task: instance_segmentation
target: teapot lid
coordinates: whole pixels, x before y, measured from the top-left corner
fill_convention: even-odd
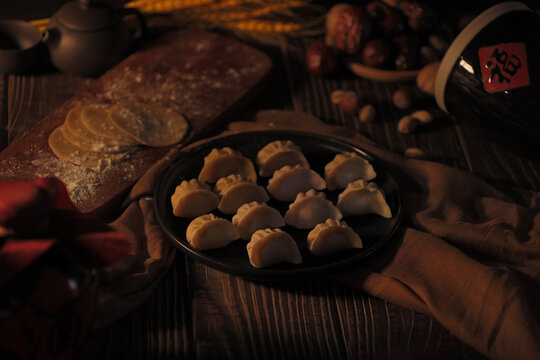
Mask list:
[[[70,2],[59,9],[54,15],[57,21],[71,30],[82,31],[96,31],[112,27],[117,20],[116,11],[113,7],[105,3],[89,0],[79,0]]]

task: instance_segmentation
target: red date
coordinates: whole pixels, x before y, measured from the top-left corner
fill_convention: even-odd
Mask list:
[[[312,74],[318,76],[324,76],[332,74],[337,70],[338,60],[336,52],[333,48],[327,46],[321,41],[316,41],[311,44],[308,48],[305,55],[305,64],[308,71]]]
[[[400,33],[404,31],[406,27],[406,20],[402,12],[396,8],[390,6],[380,1],[372,1],[366,5],[366,10],[373,20],[375,31],[386,36],[392,36]]]
[[[395,54],[394,64],[396,70],[409,70],[414,69],[418,67],[419,41],[417,37],[412,33],[407,34],[403,34],[395,36],[392,40],[395,47]]]
[[[406,17],[408,21],[410,28],[416,31],[427,31],[432,29],[436,26],[437,18],[435,11],[428,5],[424,3],[419,3],[415,1],[407,0],[402,0],[399,5],[400,9]]]
[[[365,65],[373,67],[381,68],[386,67],[389,63],[391,58],[392,52],[391,47],[388,42],[381,38],[377,38],[366,43],[363,49],[362,54],[362,60]]]

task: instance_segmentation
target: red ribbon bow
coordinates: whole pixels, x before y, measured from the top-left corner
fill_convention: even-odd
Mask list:
[[[90,215],[80,213],[69,197],[65,185],[58,179],[50,177],[37,179],[33,182],[24,182],[20,181],[0,183],[0,288],[8,284],[18,274],[53,246],[57,246],[77,263],[88,268],[93,268],[111,265],[126,256],[131,251],[131,243],[125,235]]]

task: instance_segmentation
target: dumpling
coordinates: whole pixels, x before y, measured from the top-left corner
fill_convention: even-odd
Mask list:
[[[349,227],[346,222],[337,221],[333,219],[328,219],[323,223],[318,224],[314,229],[310,231],[307,237],[307,243],[309,251],[313,254],[319,256],[326,256],[335,254],[347,249],[356,248],[362,248],[363,244],[361,239],[358,234]]]
[[[254,201],[267,202],[270,198],[264,187],[263,187],[252,182],[248,179],[240,175],[233,174],[226,177],[220,178],[215,185],[215,191],[218,195],[220,199],[218,209],[225,214],[233,214],[237,211],[239,207],[246,203]]]
[[[299,264],[303,261],[297,245],[291,235],[279,229],[266,229],[256,231],[252,236],[250,241],[246,246],[250,262],[255,268],[262,268],[285,262]]]
[[[268,182],[267,188],[271,195],[278,200],[283,201],[293,201],[299,192],[304,192],[310,189],[323,190],[326,188],[326,182],[319,174],[309,168],[305,168],[299,165],[292,166],[286,165],[275,172]]]
[[[229,221],[223,218],[219,218],[212,214],[205,214],[194,219],[188,226],[186,232],[186,238],[190,245],[196,249],[201,250],[215,249],[224,247],[234,240],[239,239],[238,229]]]
[[[338,209],[331,201],[327,200],[325,194],[312,189],[304,193],[299,193],[294,202],[290,204],[289,208],[284,217],[286,224],[293,226],[300,229],[308,229],[313,228],[318,224],[329,218],[339,220],[342,218],[342,214]]]
[[[254,232],[261,229],[272,228],[278,228],[284,226],[285,222],[278,210],[262,202],[252,201],[254,202],[247,203],[241,206],[233,217],[232,222],[238,229],[240,234],[240,238],[244,240],[249,240]]]
[[[219,201],[217,194],[215,194],[207,184],[200,183],[195,179],[182,181],[175,189],[175,191],[171,198],[171,202],[173,209],[173,214],[179,217],[194,218],[207,213],[208,213],[218,207]]]
[[[325,179],[327,183],[328,190],[344,189],[350,183],[358,179],[371,180],[375,178],[376,174],[373,167],[370,162],[366,159],[353,152],[338,154],[325,167]]]
[[[233,150],[229,147],[225,147],[221,149],[214,148],[204,159],[204,163],[198,178],[199,181],[213,183],[221,178],[231,174],[238,174],[250,179],[254,184],[257,180],[257,175],[253,164],[250,159],[246,158],[238,151]]]
[[[290,140],[282,141],[284,140],[276,140],[265,145],[257,154],[256,160],[259,170],[259,175],[267,177],[272,175],[277,170],[286,165],[294,166],[298,164],[302,167],[309,168],[309,164],[307,160],[299,147]]]
[[[385,218],[391,218],[392,214],[391,210],[385,199],[385,196],[383,192],[375,183],[362,180],[357,180],[357,181],[350,183],[347,187],[338,197],[337,206],[344,216],[354,216],[370,214],[377,214]]]

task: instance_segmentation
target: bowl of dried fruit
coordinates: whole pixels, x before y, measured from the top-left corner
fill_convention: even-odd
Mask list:
[[[325,42],[313,43],[306,52],[306,65],[311,73],[317,75],[327,75],[333,68],[327,64],[343,63],[350,71],[359,76],[378,81],[406,81],[415,79],[421,68],[442,58],[454,36],[454,32],[450,24],[441,17],[431,5],[411,0],[389,1],[374,0],[364,4],[351,4],[339,3],[331,7],[326,15]],[[318,57],[320,61],[313,61]]]

